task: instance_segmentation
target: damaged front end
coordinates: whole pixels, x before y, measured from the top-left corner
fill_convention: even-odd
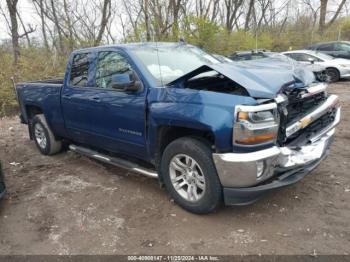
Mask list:
[[[297,182],[317,166],[327,154],[334,137],[335,128],[340,121],[340,111],[339,100],[337,95],[327,95],[326,84],[322,83],[313,83],[305,87],[292,87],[293,85],[285,86],[279,91],[277,97],[273,99],[258,99],[258,106],[236,106],[235,113],[235,120],[233,132],[233,143],[234,153],[212,154],[220,180],[224,188],[224,197],[227,205],[237,205],[248,204],[255,201],[262,193]],[[235,170],[234,175],[231,170]]]
[[[335,128],[340,121],[340,109],[338,96],[333,95],[327,96],[326,85],[322,83],[316,83],[306,88],[288,89],[283,89],[274,101],[266,101],[255,107],[262,110],[271,109],[278,111],[278,131],[274,133],[275,137],[273,145],[261,150],[242,153],[213,154],[214,161],[221,181],[224,187],[226,204],[248,204],[255,201],[262,193],[297,182],[317,166],[327,154],[334,137]],[[242,124],[240,117],[242,113],[241,106],[236,109],[236,116],[237,120],[233,134],[233,144],[237,141],[236,137],[242,135],[236,130],[240,128],[246,131],[255,125]],[[250,106],[247,111],[243,106],[243,112],[254,111],[254,106]],[[275,129],[276,123],[270,123],[269,127]],[[233,175],[229,170],[238,171]]]
[[[203,66],[187,74],[170,84],[186,88],[211,91],[255,98],[256,104],[240,104],[235,106],[232,127],[232,152],[224,153],[219,152],[213,153],[213,158],[220,181],[223,187],[224,197],[226,205],[242,205],[254,202],[264,193],[297,182],[317,166],[327,154],[334,137],[335,128],[340,121],[340,111],[339,100],[337,96],[327,94],[327,84],[316,82],[312,72],[302,69],[287,70],[276,66],[256,66],[240,64],[216,64],[208,66]],[[213,74],[208,74],[211,70]]]

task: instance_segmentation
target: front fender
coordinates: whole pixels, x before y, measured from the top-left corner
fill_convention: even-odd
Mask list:
[[[156,141],[156,131],[159,126],[174,126],[206,131],[210,132],[214,135],[216,151],[220,152],[227,152],[232,150],[232,131],[234,120],[234,109],[237,104],[245,104],[249,105],[256,104],[256,100],[250,97],[241,96],[207,91],[203,91],[166,87],[168,88],[151,88],[149,95],[149,124],[150,130],[149,134],[150,148],[154,148]]]

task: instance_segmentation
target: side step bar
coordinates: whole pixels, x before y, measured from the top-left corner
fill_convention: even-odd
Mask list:
[[[95,159],[112,165],[127,169],[128,170],[153,178],[158,178],[158,174],[153,170],[147,169],[129,161],[119,158],[108,156],[87,148],[71,144],[70,146],[69,144],[69,149],[75,152]]]

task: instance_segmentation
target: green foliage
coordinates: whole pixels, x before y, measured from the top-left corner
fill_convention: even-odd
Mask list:
[[[350,18],[345,18],[347,19],[343,19],[340,24],[341,32],[341,38],[344,39],[350,40]]]
[[[12,76],[15,76],[17,82],[53,78],[63,78],[66,57],[61,57],[54,53],[48,52],[41,48],[27,48],[21,50],[21,56],[16,70],[13,64],[13,58],[11,50],[4,49],[0,49],[0,117],[15,111],[17,107],[17,103],[11,79]]]
[[[185,37],[186,41],[199,47],[207,50],[211,50],[214,48],[216,36],[220,29],[216,24],[208,20],[201,17],[189,16],[184,20],[184,28],[182,31],[182,35]]]

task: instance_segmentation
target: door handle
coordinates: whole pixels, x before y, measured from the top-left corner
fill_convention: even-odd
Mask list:
[[[100,102],[100,98],[98,97],[93,97],[90,99],[96,102]]]
[[[66,99],[71,99],[71,96],[69,95],[63,95],[62,97]]]

